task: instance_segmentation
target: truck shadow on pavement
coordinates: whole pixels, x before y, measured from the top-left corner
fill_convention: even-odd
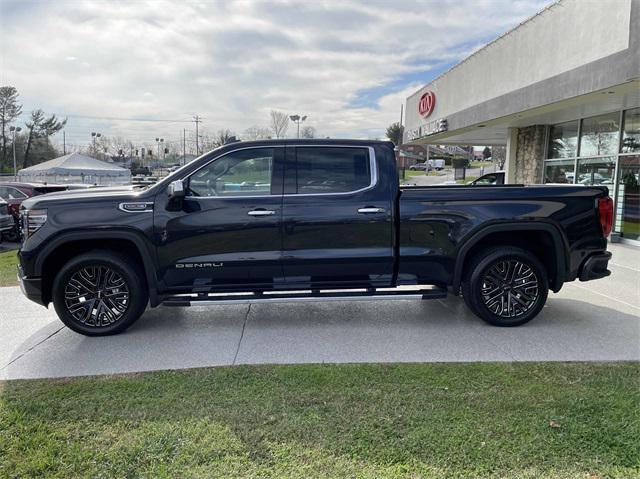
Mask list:
[[[551,298],[540,316],[524,326],[513,328],[500,328],[487,325],[468,311],[459,297],[441,301],[422,302],[416,301],[362,302],[216,306],[207,308],[159,308],[147,311],[141,319],[124,334],[110,337],[92,338],[78,335],[56,321],[47,324],[15,348],[7,365],[0,372],[4,379],[106,374],[240,364],[287,363],[538,361],[600,361],[640,359],[640,319],[634,314],[571,299]]]

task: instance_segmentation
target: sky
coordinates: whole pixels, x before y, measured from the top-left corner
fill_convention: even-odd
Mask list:
[[[179,142],[184,128],[193,138],[193,115],[202,116],[201,131],[209,133],[228,128],[239,135],[250,126],[268,127],[270,110],[308,116],[305,125],[313,126],[321,137],[383,138],[386,127],[400,118],[400,105],[412,93],[478,49],[551,3],[547,0],[498,0],[240,1],[64,1],[0,0],[0,84],[17,87],[25,114],[36,108],[68,118],[66,140],[69,145],[87,145],[92,130],[108,136],[121,136],[138,144],[151,144],[158,135],[168,142]],[[289,136],[295,135],[295,127],[289,126]]]

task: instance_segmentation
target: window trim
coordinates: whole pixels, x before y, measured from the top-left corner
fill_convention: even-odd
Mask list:
[[[181,179],[183,182],[188,180],[195,174],[202,169],[208,166],[212,163],[236,152],[240,151],[256,149],[268,149],[285,148],[285,145],[279,144],[280,145],[258,146],[254,146],[242,148],[238,148],[227,152],[212,159],[199,167],[188,175]],[[283,194],[269,194],[267,195],[250,195],[216,196],[185,196],[185,199],[216,199],[218,200],[223,199],[225,200],[239,198],[239,199],[258,198],[268,198],[281,197]],[[275,154],[274,156],[274,164],[275,162]]]
[[[293,145],[296,154],[295,157],[296,173],[297,171],[297,152],[298,148],[351,148],[364,149],[368,150],[369,155],[370,181],[369,185],[359,189],[343,192],[321,193],[287,193],[282,196],[287,197],[300,197],[331,196],[339,196],[356,194],[370,190],[377,186],[378,180],[377,163],[374,148],[370,146],[354,145],[332,145],[312,144],[306,145]],[[297,188],[297,174],[296,176],[296,190]]]
[[[374,148],[370,146],[338,144],[315,144],[295,145],[277,144],[279,145],[259,146],[254,146],[242,148],[238,148],[213,158],[190,173],[181,180],[183,181],[188,180],[194,174],[214,162],[238,151],[254,149],[277,148],[290,148],[296,151],[300,148],[312,147],[317,148],[350,148],[367,149],[369,154],[370,174],[370,184],[363,188],[346,192],[324,193],[289,193],[283,194],[228,196],[189,196],[184,198],[191,199],[231,199],[238,198],[242,199],[257,198],[292,197],[321,196],[336,196],[349,195],[364,192],[372,189],[376,187],[378,183],[378,178],[377,161]],[[297,167],[297,154],[296,156],[296,169]]]

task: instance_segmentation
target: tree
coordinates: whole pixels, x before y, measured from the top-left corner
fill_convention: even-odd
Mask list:
[[[491,157],[492,157],[492,153],[491,148],[490,148],[487,146],[484,147],[482,154],[484,159],[486,160]]]
[[[271,129],[276,138],[281,138],[285,137],[288,128],[289,122],[289,116],[285,113],[278,111],[273,110],[270,112],[271,122]]]
[[[243,136],[246,140],[250,140],[269,139],[271,138],[271,130],[268,128],[264,128],[256,126],[253,126],[244,131]]]
[[[7,156],[7,141],[8,127],[22,112],[22,105],[18,104],[18,93],[16,88],[11,86],[0,87],[0,122],[2,138],[2,161],[0,164],[0,169],[5,165]]]
[[[66,124],[67,118],[61,121],[53,114],[47,118],[41,109],[32,111],[30,121],[25,123],[28,132],[22,168],[26,168],[28,166],[31,150],[35,143],[42,139],[48,148],[50,136],[62,130]]]
[[[228,129],[220,129],[214,136],[213,140],[217,147],[236,141],[236,134],[232,132]]]
[[[503,170],[504,166],[506,162],[506,146],[494,146],[492,149],[492,158],[496,163],[498,170]]]
[[[115,136],[111,137],[100,137],[105,139],[109,155],[114,156],[119,156],[126,157],[131,156],[134,149],[133,143],[129,140],[121,136]]]
[[[386,130],[386,134],[387,138],[391,141],[397,146],[401,144],[403,140],[404,127],[398,122],[396,122],[389,126]]]
[[[314,127],[310,126],[306,126],[301,129],[300,134],[300,138],[303,138],[312,139],[316,137],[316,130]]]

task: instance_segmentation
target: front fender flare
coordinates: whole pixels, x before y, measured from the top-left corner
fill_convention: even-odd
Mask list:
[[[38,254],[35,263],[34,268],[36,276],[42,276],[44,263],[51,253],[64,244],[75,241],[108,240],[124,240],[129,241],[134,244],[139,253],[143,263],[144,270],[149,292],[150,303],[152,307],[158,305],[157,281],[154,257],[154,250],[152,245],[145,239],[141,233],[125,229],[99,229],[101,230],[75,231],[62,233],[49,241],[46,244]]]

